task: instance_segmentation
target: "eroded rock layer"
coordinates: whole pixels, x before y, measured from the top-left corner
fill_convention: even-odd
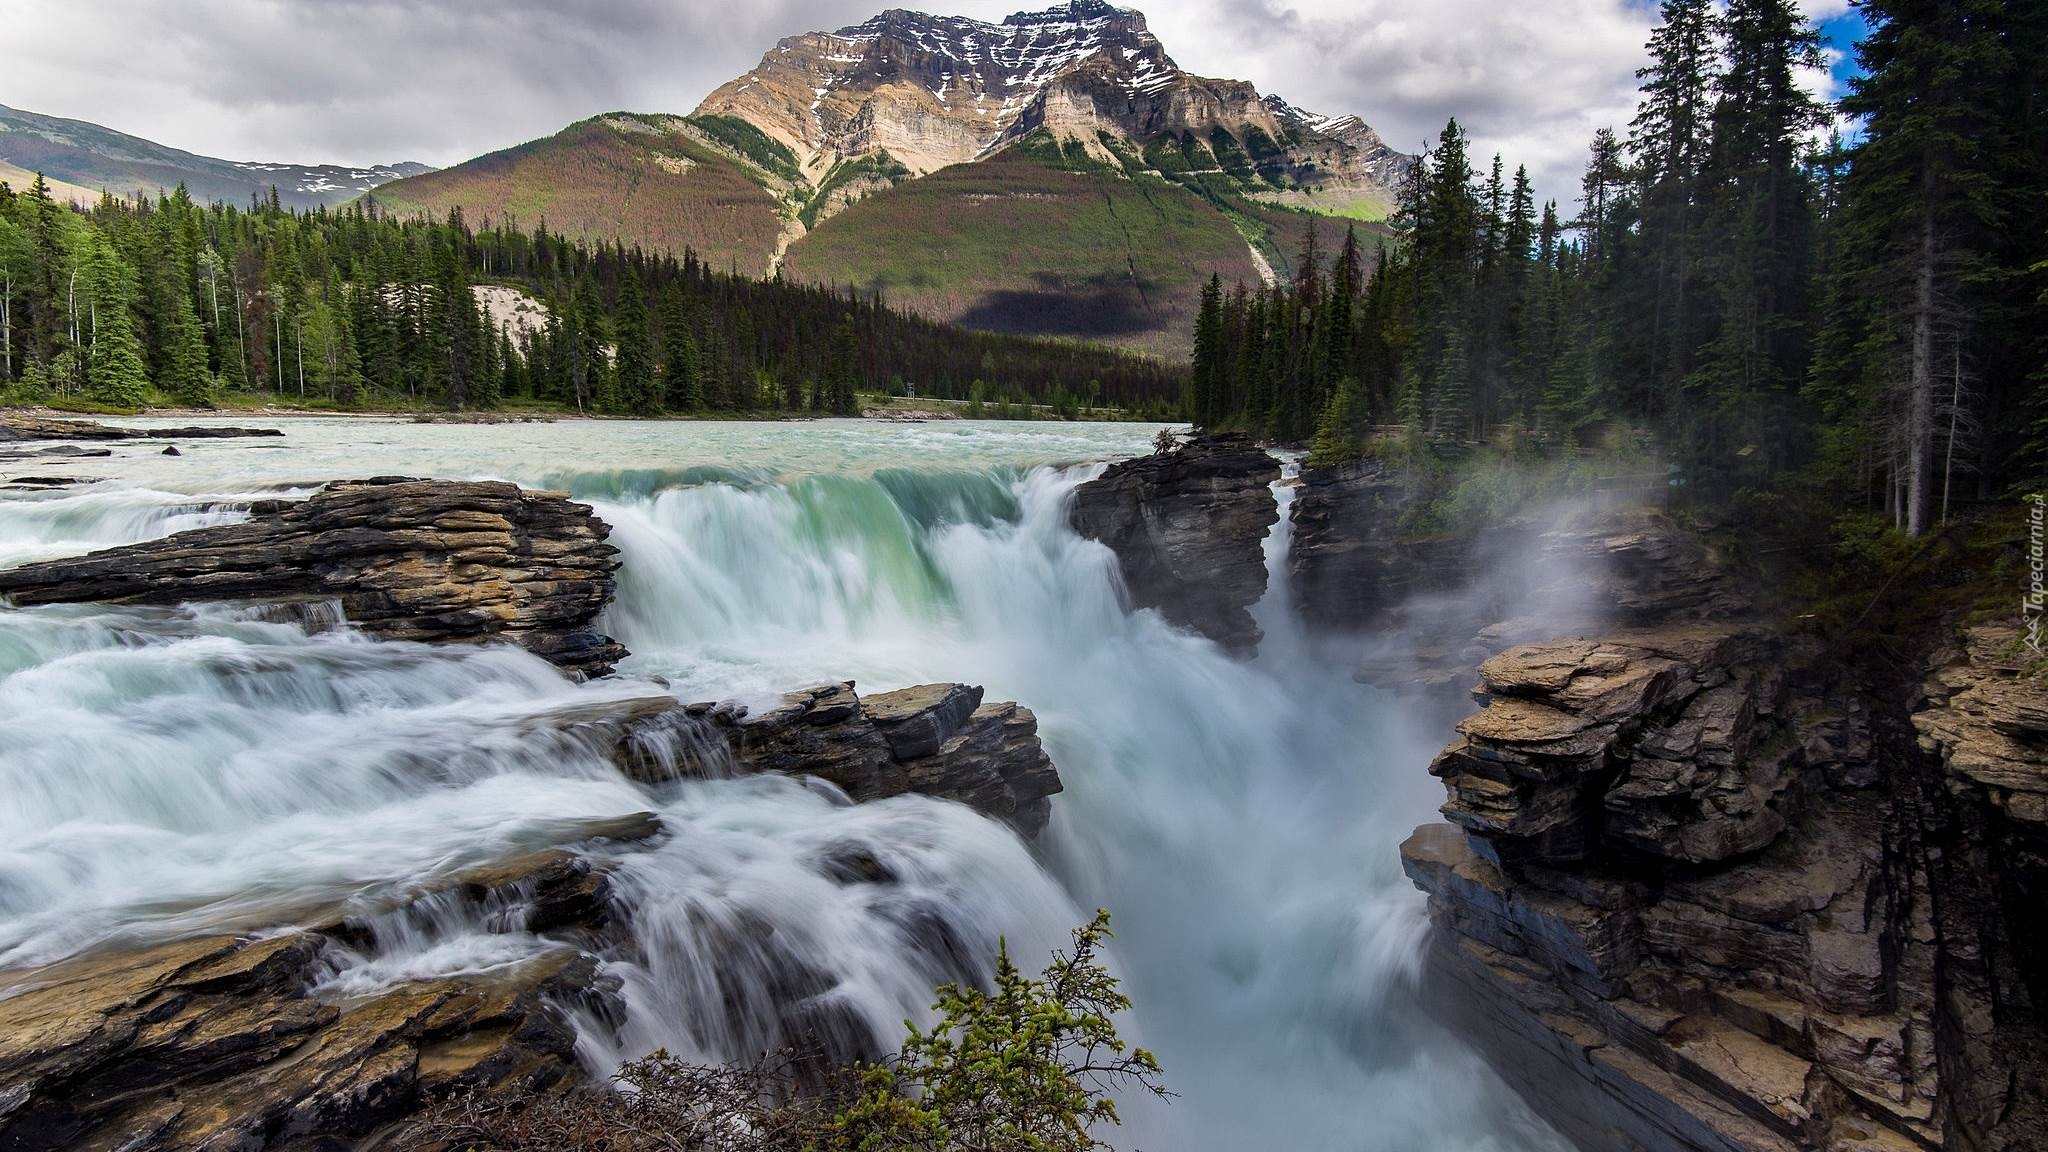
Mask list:
[[[825,779],[858,803],[912,793],[961,802],[1035,837],[1050,817],[1050,797],[1062,790],[1059,773],[1039,743],[1035,714],[1015,702],[983,703],[981,687],[946,682],[860,697],[850,681],[788,693],[773,707],[758,711],[734,704],[682,703],[663,695],[563,710],[548,719],[557,728],[589,731],[614,750],[614,758],[632,778],[652,784],[683,778],[771,772]]]
[[[505,909],[508,928],[549,934],[549,946],[528,959],[484,973],[400,982],[367,995],[348,995],[323,985],[343,955],[376,947],[377,917],[271,934],[206,936],[141,947],[109,947],[40,968],[0,973],[0,1148],[166,1152],[173,1149],[253,1149],[343,1146],[415,1111],[432,1095],[462,1089],[546,1089],[578,1075],[571,1011],[602,1017],[618,1012],[617,982],[601,974],[596,953],[611,910],[605,867],[565,849],[550,849],[470,872],[425,893],[420,901]],[[651,814],[586,829],[585,841],[648,838],[660,830]]]
[[[2034,1148],[2046,1138],[2039,997],[2044,987],[2037,921],[2048,738],[2048,686],[2023,674],[1982,631],[1943,660],[1904,731],[1913,701],[1897,701],[1838,666],[1832,654],[1765,626],[1696,620],[1511,648],[1481,665],[1482,702],[1430,770],[1447,784],[1446,823],[1422,827],[1402,847],[1404,868],[1430,897],[1436,1001],[1537,1108],[1586,1149],[1721,1151]]]
[[[280,429],[212,425],[206,426],[134,428],[110,425],[94,421],[12,415],[0,419],[0,442],[19,441],[93,441],[147,439],[206,439],[283,436]]]
[[[561,493],[526,491],[510,483],[384,478],[333,484],[305,501],[262,503],[246,522],[187,531],[152,541],[0,571],[0,596],[18,606],[81,602],[176,603],[198,600],[336,600],[350,621],[376,638],[433,642],[513,642],[579,676],[604,676],[626,651],[598,629],[597,618],[613,594],[618,550],[606,542],[610,527]]]
[[[1172,623],[1205,634],[1235,652],[1254,650],[1262,634],[1249,612],[1267,588],[1263,543],[1279,514],[1269,486],[1280,476],[1278,463],[1243,434],[1201,436],[1176,449],[1120,462],[1076,490],[1070,520],[1077,533],[1108,545],[1116,555],[1126,590],[1134,606],[1156,608]]]

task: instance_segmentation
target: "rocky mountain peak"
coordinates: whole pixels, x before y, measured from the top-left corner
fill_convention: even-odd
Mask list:
[[[1272,187],[1327,186],[1383,193],[1403,160],[1355,116],[1319,116],[1258,92],[1247,82],[1201,78],[1179,68],[1139,12],[1097,0],[1075,0],[1052,8],[1014,13],[998,23],[891,8],[856,26],[784,38],[751,72],[718,88],[698,107],[698,114],[741,118],[792,150],[809,179],[822,183],[841,163],[884,153],[915,175],[989,156],[1041,128],[1113,163],[1113,149],[1128,143],[1131,156],[1169,134],[1194,167],[1254,167]]]

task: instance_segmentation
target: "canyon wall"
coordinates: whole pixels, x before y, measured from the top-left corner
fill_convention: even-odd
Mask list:
[[[1426,894],[1433,927],[1425,983],[1430,1005],[1481,1049],[1533,1107],[1588,1152],[1854,1152],[2048,1148],[2040,997],[2048,990],[2048,934],[2039,928],[2048,788],[2048,688],[2024,668],[2011,629],[1924,622],[1934,644],[1901,638],[1890,661],[1874,662],[1759,608],[1761,583],[1671,516],[1640,508],[1552,510],[1473,532],[1417,537],[1403,525],[1410,495],[1398,476],[1371,462],[1304,474],[1289,574],[1304,615],[1318,632],[1397,633],[1403,659],[1368,661],[1360,676],[1392,688],[1439,693],[1471,685],[1479,703],[1429,769],[1446,785],[1445,822],[1421,826],[1401,848],[1404,868]]]

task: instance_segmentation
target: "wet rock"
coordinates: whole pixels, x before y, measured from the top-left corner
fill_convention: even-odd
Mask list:
[[[32,449],[16,448],[0,448],[0,460],[14,460],[36,458],[105,458],[113,456],[112,449],[92,448],[67,444],[54,444]]]
[[[1402,472],[1374,459],[1323,468],[1304,468],[1292,509],[1294,529],[1288,561],[1293,598],[1304,620],[1317,629],[1363,632],[1388,627],[1401,607],[1423,592],[1463,589],[1488,565],[1476,536],[1418,536],[1403,525],[1416,493]],[[1505,528],[1486,549],[1510,550],[1514,545]],[[1497,617],[1480,610],[1488,619],[1470,621],[1465,635]]]
[[[1076,533],[1106,544],[1116,555],[1126,592],[1134,606],[1156,608],[1169,621],[1207,636],[1236,653],[1254,650],[1262,634],[1249,613],[1267,587],[1263,543],[1279,515],[1269,487],[1281,475],[1277,462],[1242,434],[1199,436],[1176,449],[1113,464],[1100,477],[1077,488],[1069,517]]]
[[[0,595],[17,605],[81,602],[175,603],[196,600],[338,600],[352,623],[378,638],[434,642],[513,642],[579,676],[602,676],[626,651],[598,630],[597,617],[613,595],[617,550],[605,541],[610,527],[559,493],[531,492],[506,483],[381,478],[331,485],[308,500],[257,510],[247,522],[192,530],[157,540],[0,571]]]
[[[981,705],[982,692],[979,687],[956,684],[936,684],[865,696],[862,701],[863,710],[881,731],[897,757],[905,760],[933,755]]]
[[[361,1000],[334,1004],[308,995],[325,943],[320,936],[300,932],[264,938],[211,937],[131,950],[93,953],[41,969],[0,973],[0,1081],[10,1088],[0,1113],[0,1147],[105,1149],[270,1148],[307,1145],[324,1138],[351,1141],[416,1108],[423,1093],[459,1084],[483,1087],[513,1082],[542,1087],[575,1074],[574,1035],[554,1005],[607,994],[593,960],[565,948],[484,976],[411,982]]]
[[[849,681],[789,693],[775,706],[758,712],[714,703],[681,704],[670,697],[649,697],[594,704],[554,713],[544,721],[564,730],[583,732],[609,748],[627,775],[651,784],[679,778],[770,772],[825,779],[859,803],[912,792],[963,803],[1035,837],[1050,817],[1050,797],[1061,790],[1059,775],[1038,738],[1034,713],[1012,702],[982,703],[982,688],[945,682],[861,697]]]
[[[894,883],[897,878],[896,873],[870,849],[864,845],[849,843],[835,845],[827,850],[817,864],[820,873],[842,884],[871,884]]]
[[[14,415],[0,418],[0,441],[51,440],[75,441],[82,440],[178,439],[276,437],[284,435],[281,429],[226,426],[203,426],[156,428],[131,428],[108,425],[93,421]]]
[[[175,445],[165,447],[162,451],[160,455],[169,456],[181,456],[182,454]]]

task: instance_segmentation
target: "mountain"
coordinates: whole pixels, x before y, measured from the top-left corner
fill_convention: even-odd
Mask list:
[[[123,197],[140,191],[151,194],[184,184],[196,199],[246,203],[252,194],[265,197],[275,185],[281,202],[297,209],[342,203],[389,181],[430,171],[427,166],[411,162],[368,167],[230,161],[196,155],[86,122],[28,112],[0,105],[0,179],[24,187],[38,171],[66,198],[96,197],[103,190]]]
[[[573,124],[555,135],[377,188],[369,198],[386,211],[431,213],[439,218],[458,208],[473,220],[513,221],[526,228],[544,223],[549,230],[590,244],[615,240],[678,253],[690,248],[718,269],[762,276],[782,248],[808,186],[794,169],[794,156],[744,122],[724,124],[668,115],[610,113]]]
[[[1116,140],[1141,150],[1165,141],[1186,155],[1159,165],[1163,172],[1186,166],[1232,176],[1256,199],[1333,207],[1386,198],[1412,159],[1394,151],[1356,116],[1323,117],[1299,111],[1277,97],[1263,97],[1247,82],[1202,78],[1178,68],[1140,14],[1096,0],[1078,0],[1046,11],[1014,14],[999,24],[892,9],[856,27],[786,38],[752,71],[711,92],[696,112],[744,119],[794,151],[805,174],[818,183],[837,165],[885,151],[914,175],[991,156],[1039,129],[1081,142],[1090,155],[1111,162]]]
[[[546,225],[581,239],[696,251],[715,265],[860,288],[934,317],[990,330],[1094,339],[1172,357],[1184,356],[1200,286],[1213,274],[1250,283],[1284,272],[1314,216],[1345,216],[1376,227],[1414,158],[1391,149],[1358,116],[1316,116],[1240,81],[1200,77],[1178,67],[1138,12],[1089,0],[992,22],[893,9],[857,26],[784,38],[751,71],[715,89],[690,116],[608,114],[531,143],[377,189],[372,198],[385,207]]]

